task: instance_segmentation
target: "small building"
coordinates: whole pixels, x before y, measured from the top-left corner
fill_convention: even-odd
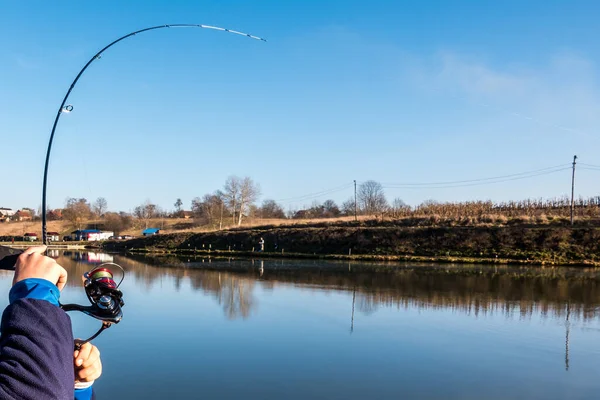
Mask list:
[[[23,236],[23,240],[25,241],[29,241],[31,242],[39,240],[38,239],[38,235],[35,233],[31,233],[25,233]]]
[[[25,221],[31,221],[33,218],[32,212],[30,210],[22,209],[23,210],[18,210],[11,218],[11,220],[20,222]]]
[[[148,228],[143,231],[142,230],[142,235],[145,236],[149,236],[156,235],[160,233],[160,229],[158,228]]]
[[[60,234],[57,232],[47,232],[47,239],[54,242],[60,241]]]
[[[71,233],[72,240],[77,241],[95,241],[108,240],[115,233],[111,231],[102,231],[95,229],[86,229],[84,230],[77,230]]]
[[[55,209],[47,212],[47,219],[52,221],[53,220],[62,220],[63,218],[62,210],[60,209]]]
[[[0,208],[0,222],[9,222],[14,215],[15,213],[15,211],[9,208],[1,207]]]
[[[182,211],[181,214],[184,219],[189,219],[193,217],[193,215],[192,211]]]

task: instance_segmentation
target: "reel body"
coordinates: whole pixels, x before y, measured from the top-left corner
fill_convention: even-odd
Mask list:
[[[115,324],[120,322],[123,316],[122,307],[124,306],[123,295],[119,287],[124,277],[124,270],[123,277],[118,285],[115,281],[113,273],[104,265],[113,265],[117,266],[123,270],[118,264],[110,263],[106,263],[94,268],[88,272],[84,273],[83,278],[84,287],[87,297],[92,305],[86,306],[75,304],[65,304],[60,306],[65,312],[74,311],[79,311],[99,320],[102,321],[102,327],[91,337],[77,345],[78,347],[94,339],[104,330]]]

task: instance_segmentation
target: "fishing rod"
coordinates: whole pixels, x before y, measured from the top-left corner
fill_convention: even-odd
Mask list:
[[[120,265],[113,263],[104,263],[83,274],[84,288],[91,305],[87,306],[75,304],[59,304],[65,312],[72,311],[80,311],[102,322],[102,326],[96,333],[86,340],[78,344],[76,348],[94,339],[107,328],[121,321],[123,316],[122,309],[124,305],[123,294],[119,288],[125,276],[125,271]],[[226,32],[265,42],[265,39],[242,32],[214,26],[198,24],[169,24],[145,28],[130,33],[115,40],[96,53],[84,66],[75,77],[62,101],[54,121],[48,144],[45,161],[43,178],[42,195],[42,243],[48,245],[47,226],[47,204],[46,200],[48,169],[52,145],[59,119],[63,113],[73,112],[74,107],[67,103],[69,96],[86,69],[95,61],[99,59],[106,50],[123,40],[141,33],[164,28],[197,28],[208,29]],[[0,246],[0,269],[9,270],[14,270],[21,250]],[[113,272],[107,266],[115,266],[122,270],[122,277],[118,284],[114,281]]]
[[[102,54],[109,48],[123,40],[141,33],[164,28],[197,28],[208,29],[226,32],[247,37],[253,39],[265,42],[267,41],[262,38],[242,32],[214,26],[198,24],[169,24],[145,28],[125,35],[115,40],[100,50],[88,61],[77,75],[68,90],[58,110],[52,129],[49,141],[46,155],[43,179],[42,196],[42,242],[47,245],[47,204],[46,199],[47,183],[47,179],[50,155],[53,141],[57,125],[60,118],[63,113],[68,113],[73,111],[73,106],[66,103],[73,89],[86,69],[95,61],[101,58]]]

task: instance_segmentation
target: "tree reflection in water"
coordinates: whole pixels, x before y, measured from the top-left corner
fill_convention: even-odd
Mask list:
[[[382,307],[429,309],[444,308],[474,316],[501,313],[508,317],[529,318],[533,313],[565,319],[589,319],[598,315],[600,300],[600,274],[592,269],[502,267],[452,266],[421,266],[413,268],[406,264],[389,264],[340,263],[319,261],[215,259],[170,256],[114,255],[114,260],[134,276],[138,285],[142,283],[148,288],[164,277],[174,278],[176,289],[187,280],[193,289],[212,295],[222,307],[226,316],[231,319],[249,317],[258,305],[253,291],[259,284],[262,290],[273,289],[281,285],[293,285],[305,288],[316,288],[341,292],[347,291],[357,311],[364,315],[372,314]],[[64,252],[58,260],[67,270],[70,276],[79,275],[98,264],[75,252]],[[70,280],[70,285],[79,284],[74,280]]]

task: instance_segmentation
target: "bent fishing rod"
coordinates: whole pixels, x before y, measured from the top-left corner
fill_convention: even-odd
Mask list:
[[[197,28],[208,29],[226,32],[247,37],[253,39],[266,42],[266,40],[262,38],[242,32],[214,26],[198,24],[170,24],[168,25],[163,25],[146,28],[127,34],[115,40],[100,50],[88,61],[77,75],[68,90],[59,108],[54,122],[49,141],[46,155],[43,179],[42,196],[42,239],[44,244],[47,244],[47,205],[46,201],[47,179],[50,155],[53,141],[57,125],[60,118],[63,113],[68,113],[73,111],[73,106],[66,103],[73,89],[86,69],[95,61],[100,59],[103,53],[111,47],[120,42],[130,37],[146,32],[159,29],[170,28]]]
[[[79,348],[83,343],[91,341],[107,328],[121,321],[123,315],[122,308],[124,306],[123,295],[119,288],[124,278],[125,271],[120,265],[113,263],[104,263],[83,274],[84,288],[91,305],[87,306],[72,304],[59,305],[65,311],[80,311],[103,322],[102,326],[94,335],[78,345]],[[48,245],[47,226],[47,203],[46,198],[49,163],[53,141],[60,117],[64,113],[72,112],[74,107],[67,103],[69,97],[75,86],[83,74],[94,61],[99,60],[104,52],[116,44],[128,38],[145,32],[167,28],[198,28],[216,30],[243,36],[256,40],[266,42],[264,38],[233,30],[214,26],[199,24],[169,24],[145,28],[130,33],[115,40],[96,53],[84,66],[75,77],[62,101],[54,121],[48,144],[44,167],[42,191],[42,243]],[[14,270],[21,250],[0,246],[0,269],[9,270]],[[112,265],[121,268],[122,276],[119,284],[115,283],[112,271],[107,267]]]

